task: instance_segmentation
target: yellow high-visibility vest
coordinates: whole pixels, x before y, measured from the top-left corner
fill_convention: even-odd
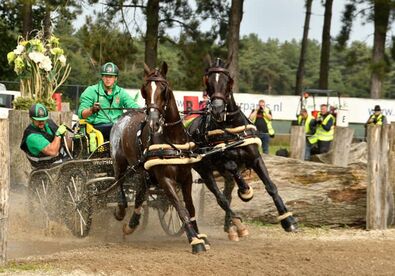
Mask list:
[[[313,144],[317,143],[318,140],[316,135],[312,133],[311,132],[310,124],[313,119],[313,117],[309,115],[308,115],[304,123],[304,127],[307,139],[308,139],[311,144]],[[298,125],[302,125],[302,121],[303,119],[301,115],[299,115],[297,119],[297,121]]]
[[[265,109],[263,111],[263,118],[265,121],[267,125],[269,135],[272,136],[276,135],[275,134],[275,132],[272,126],[272,124],[271,120],[267,119],[264,115],[265,114],[269,114],[269,110],[270,111],[266,106]],[[258,112],[258,110],[255,110],[255,115],[252,119],[252,121],[255,125],[256,117],[256,116]]]
[[[333,115],[332,114],[328,114],[320,125],[317,126],[316,133],[317,139],[320,141],[332,141],[334,136],[334,131],[335,119]],[[333,121],[333,124],[330,130],[328,131],[326,131],[323,127],[324,124],[325,126],[332,117]],[[320,116],[320,115],[321,114],[317,115]]]

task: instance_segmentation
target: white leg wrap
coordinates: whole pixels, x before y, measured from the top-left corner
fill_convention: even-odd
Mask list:
[[[282,220],[293,215],[292,212],[287,212],[277,217],[278,222],[279,221],[283,221]]]
[[[247,193],[240,193],[240,196],[244,199],[249,199],[253,197],[254,193],[253,188],[252,189],[251,185],[247,191]]]

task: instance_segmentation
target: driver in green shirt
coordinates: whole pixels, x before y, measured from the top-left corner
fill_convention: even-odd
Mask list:
[[[20,147],[27,155],[28,158],[34,167],[38,167],[44,165],[48,165],[61,159],[65,156],[60,153],[62,148],[62,139],[67,130],[65,125],[63,124],[58,127],[51,119],[48,119],[48,111],[44,105],[39,103],[33,105],[29,110],[29,116],[33,122],[25,129]]]
[[[101,79],[98,84],[90,86],[81,94],[78,114],[79,118],[84,119],[103,134],[104,140],[109,140],[110,132],[113,125],[123,113],[122,108],[139,108],[139,106],[133,98],[122,88],[118,86],[117,81],[119,73],[118,67],[113,62],[108,62],[101,67]]]

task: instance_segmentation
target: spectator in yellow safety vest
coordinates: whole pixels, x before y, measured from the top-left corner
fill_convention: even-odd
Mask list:
[[[370,115],[366,123],[365,124],[365,138],[366,140],[367,132],[367,126],[376,125],[383,125],[387,124],[387,120],[386,116],[381,113],[381,109],[380,105],[375,105],[374,109],[374,113]]]
[[[311,158],[311,151],[313,146],[317,144],[317,137],[315,136],[316,126],[316,122],[314,117],[308,114],[307,110],[304,108],[302,108],[299,115],[298,114],[297,121],[298,125],[303,126],[305,131],[306,139],[305,156],[305,160],[310,160]]]
[[[322,104],[320,108],[320,112],[317,117],[316,122],[316,130],[315,135],[317,138],[318,149],[319,153],[325,153],[329,151],[334,135],[335,120],[334,116],[330,113],[328,111],[328,107],[326,104]]]
[[[269,147],[270,137],[274,138],[275,132],[272,126],[272,114],[270,109],[266,107],[265,102],[262,98],[259,102],[258,108],[254,109],[250,115],[249,118],[254,124],[257,127],[258,135],[262,142],[262,147],[263,153],[268,154],[269,152]]]
[[[381,113],[381,110],[380,105],[376,105],[374,108],[374,112],[369,118],[365,125],[365,127],[368,125],[382,125],[387,124],[387,121],[386,116]]]

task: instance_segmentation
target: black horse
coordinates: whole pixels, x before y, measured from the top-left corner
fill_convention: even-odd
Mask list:
[[[136,189],[135,208],[129,223],[124,225],[123,234],[131,234],[138,226],[141,214],[141,207],[146,197],[147,190],[150,182],[154,183],[164,190],[173,206],[175,207],[184,226],[185,231],[194,253],[205,251],[208,244],[205,235],[200,235],[195,218],[195,211],[192,200],[191,193],[192,184],[191,165],[193,158],[187,155],[191,150],[191,143],[187,143],[189,138],[183,127],[173,94],[166,79],[167,64],[163,63],[161,70],[152,70],[145,65],[145,81],[142,87],[141,92],[146,104],[146,114],[134,111],[127,113],[119,119],[112,129],[110,137],[111,147],[111,155],[113,160],[115,177],[119,182],[121,198],[115,216],[119,221],[124,218],[127,205],[125,194],[123,188],[124,176],[129,166],[138,169],[139,173],[145,175],[144,180]],[[185,203],[185,207],[177,194],[177,187],[181,187],[183,198]]]
[[[226,178],[224,193],[230,196],[235,181],[238,186],[238,195],[244,201],[249,201],[252,197],[252,191],[241,175],[240,170],[246,168],[253,169],[263,182],[267,191],[272,198],[279,214],[278,219],[285,231],[297,231],[297,224],[292,214],[288,211],[279,194],[276,186],[272,181],[259,151],[260,141],[255,134],[256,129],[236,104],[232,91],[233,80],[221,60],[217,59],[216,63],[208,68],[205,75],[205,84],[210,101],[207,112],[193,121],[188,130],[194,140],[200,148],[229,147],[223,151],[203,158],[202,162],[195,164],[193,168],[199,173],[209,190],[215,194],[218,204],[226,211],[224,228],[229,234],[229,239],[238,240],[238,236],[245,236],[249,234],[240,220],[230,208],[230,204],[226,197],[219,189],[213,175],[214,169]]]

